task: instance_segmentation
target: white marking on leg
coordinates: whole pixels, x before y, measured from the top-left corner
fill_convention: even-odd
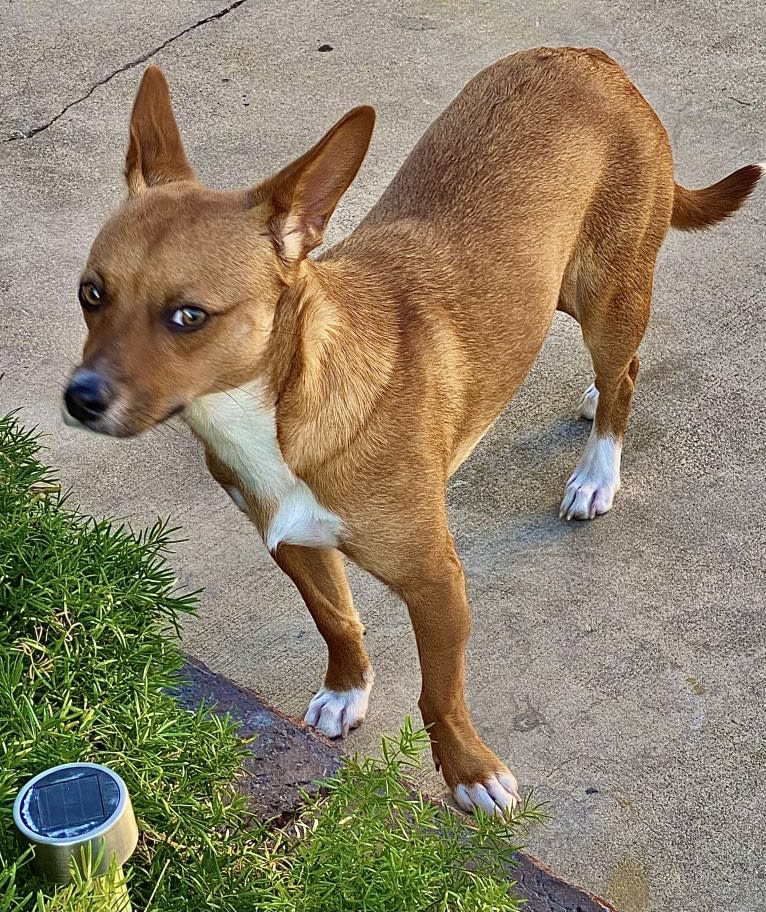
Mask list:
[[[307,724],[321,731],[330,738],[345,738],[350,730],[360,725],[366,715],[370,693],[374,678],[373,670],[370,668],[363,674],[364,686],[344,691],[333,690],[322,687],[313,698],[310,703],[304,719]]]
[[[577,407],[576,412],[577,416],[588,420],[593,421],[595,417],[599,395],[598,390],[593,382],[584,392]]]
[[[488,814],[503,817],[510,817],[522,800],[515,777],[509,771],[497,773],[481,783],[459,784],[454,789],[453,796],[457,804],[466,812],[472,813],[478,808]]]
[[[621,443],[611,436],[602,437],[598,436],[594,427],[587,442],[582,458],[567,484],[560,510],[560,516],[568,519],[591,519],[610,510],[615,496],[620,487]]]

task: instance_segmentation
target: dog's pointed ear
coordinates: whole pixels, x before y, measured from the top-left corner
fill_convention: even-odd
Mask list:
[[[277,252],[288,263],[302,258],[322,242],[327,224],[339,200],[356,176],[368,149],[375,121],[375,110],[369,106],[358,106],[345,115],[313,148],[273,177],[265,181],[252,191],[250,197],[251,205],[266,205],[270,210],[268,221]]]
[[[149,187],[174,181],[194,179],[194,173],[187,160],[173,112],[168,84],[160,68],[152,65],[145,71],[132,109],[128,147],[125,166],[125,175],[130,195],[134,196],[143,192]]]

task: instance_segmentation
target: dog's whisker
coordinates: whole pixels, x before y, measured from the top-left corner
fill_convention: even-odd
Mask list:
[[[139,428],[141,432],[156,431],[161,434],[174,434],[178,435],[182,432],[177,428],[165,421],[158,422],[155,417],[146,411],[134,409],[133,413],[143,425]]]
[[[215,392],[224,394],[234,402],[241,408],[246,411],[244,404],[232,394],[234,391],[238,391],[242,393],[252,400],[256,404],[260,405],[259,400],[252,393],[241,386],[227,387],[220,385],[215,385]]]

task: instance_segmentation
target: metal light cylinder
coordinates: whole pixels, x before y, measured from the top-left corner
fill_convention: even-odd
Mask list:
[[[70,881],[72,860],[82,871],[87,859],[91,860],[90,874],[99,876],[105,874],[114,860],[119,867],[131,856],[137,845],[138,830],[128,791],[121,777],[105,766],[85,762],[65,764],[44,771],[25,784],[16,797],[13,810],[15,824],[25,840],[34,845],[34,870],[47,880],[62,884]],[[121,890],[123,897],[115,907],[121,910],[129,908],[126,891]]]

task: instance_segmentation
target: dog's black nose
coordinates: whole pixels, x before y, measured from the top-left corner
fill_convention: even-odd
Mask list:
[[[113,400],[113,392],[107,380],[100,374],[91,370],[84,369],[79,371],[74,375],[65,392],[64,397],[66,408],[72,416],[83,423],[101,416],[107,409]]]

